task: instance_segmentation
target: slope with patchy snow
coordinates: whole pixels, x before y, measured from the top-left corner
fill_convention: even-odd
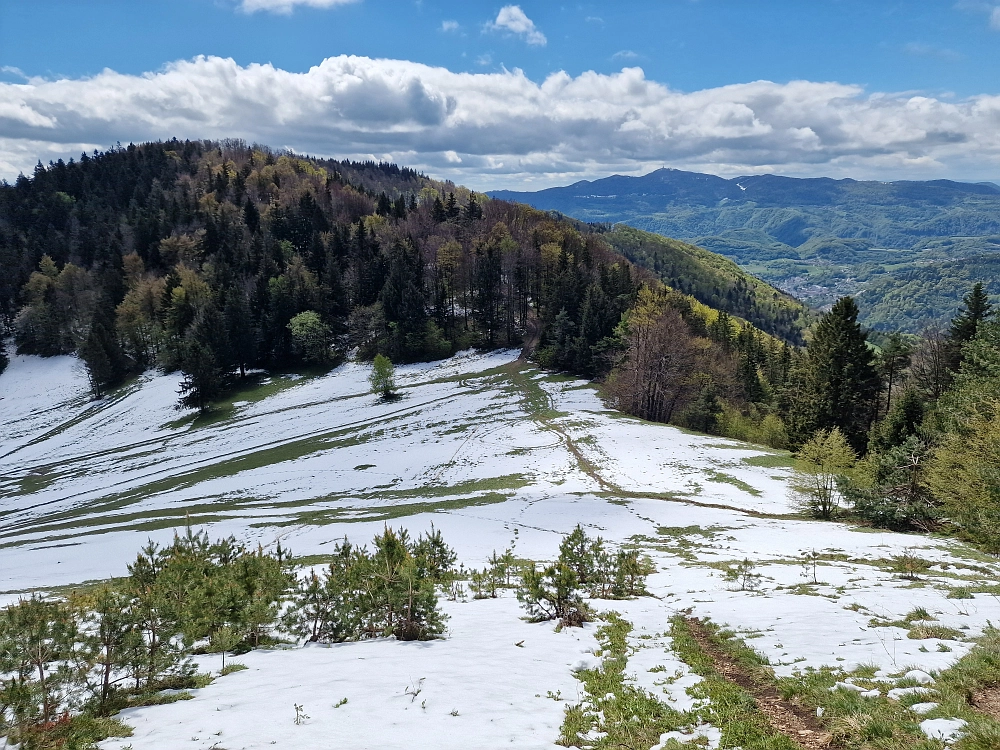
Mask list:
[[[943,668],[967,651],[970,638],[1000,618],[1000,602],[986,594],[949,599],[950,590],[995,578],[997,566],[956,541],[856,529],[844,524],[808,521],[796,516],[786,495],[788,457],[760,448],[632,419],[606,408],[587,383],[539,372],[516,360],[516,352],[496,352],[398,368],[403,399],[384,404],[368,393],[365,367],[350,363],[320,377],[272,376],[207,417],[175,411],[177,376],[148,375],[101,402],[88,401],[84,375],[75,359],[16,357],[0,379],[0,589],[11,592],[119,575],[148,536],[165,540],[185,521],[266,545],[279,540],[299,555],[321,554],[344,535],[364,544],[387,522],[417,532],[435,523],[466,565],[479,566],[495,548],[533,559],[554,558],[560,538],[577,523],[615,543],[636,542],[653,558],[659,571],[649,579],[654,597],[598,605],[620,611],[636,628],[630,667],[636,681],[669,701],[683,701],[684,668],[669,651],[668,618],[683,608],[734,627],[784,675],[808,666],[875,664],[886,670]],[[571,667],[595,647],[592,629],[552,633],[550,627],[522,623],[512,598],[489,602],[448,602],[449,638],[436,644],[363,643],[305,651],[251,653],[244,658],[250,668],[203,689],[193,701],[134,711],[135,738],[106,748],[270,747],[272,733],[287,747],[385,747],[410,737],[438,747],[545,747],[556,738],[564,704],[546,694],[577,699]],[[891,622],[922,606],[942,625],[966,634],[962,640],[913,640]],[[888,560],[908,549],[936,563],[924,581],[906,582],[892,574]],[[763,581],[758,591],[735,591],[721,569],[744,558],[756,562]],[[801,554],[810,549],[821,554],[816,585],[805,586]],[[295,726],[293,702],[303,705],[311,719]],[[423,685],[412,702],[406,688]]]

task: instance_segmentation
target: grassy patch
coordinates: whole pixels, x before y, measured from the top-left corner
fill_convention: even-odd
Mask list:
[[[944,746],[939,741],[927,739],[918,724],[925,719],[956,718],[968,722],[964,735],[952,746],[956,750],[994,750],[1000,746],[1000,722],[976,710],[971,703],[979,691],[1000,685],[1000,631],[992,629],[986,631],[977,644],[965,657],[937,676],[937,681],[927,686],[932,693],[903,695],[898,702],[887,698],[888,689],[917,685],[912,680],[877,678],[874,666],[861,667],[852,672],[825,668],[778,680],[778,686],[785,697],[822,710],[823,720],[840,746],[854,750],[938,750]],[[864,690],[879,691],[879,696],[866,697],[856,690],[834,687],[847,680]],[[939,705],[928,713],[917,715],[908,707],[921,702],[933,702]]]
[[[765,468],[794,468],[795,464],[795,460],[791,453],[778,453],[741,458],[741,462],[749,466]]]
[[[671,621],[670,635],[676,652],[690,667],[694,672],[702,676],[702,681],[688,691],[694,696],[708,699],[709,703],[698,709],[701,720],[722,729],[721,747],[726,748],[740,747],[744,750],[798,750],[798,745],[784,735],[774,730],[764,715],[760,712],[752,695],[741,687],[723,678],[715,669],[711,657],[705,653],[695,638],[683,616],[677,615]],[[739,649],[732,645],[737,654],[732,655],[742,664],[745,659],[751,668],[746,671],[753,673],[762,667],[762,659],[748,648]]]
[[[755,488],[744,481],[730,475],[714,470],[704,470],[707,477],[707,481],[712,482],[729,484],[738,488],[754,496],[761,496],[761,491]]]
[[[558,744],[569,747],[590,748],[649,748],[658,743],[661,734],[681,729],[692,724],[692,716],[672,709],[649,693],[626,681],[625,676],[629,650],[627,639],[632,628],[631,624],[613,612],[606,616],[606,624],[597,629],[597,637],[601,646],[602,663],[600,667],[577,671],[576,676],[583,684],[586,695],[584,702],[567,706]]]

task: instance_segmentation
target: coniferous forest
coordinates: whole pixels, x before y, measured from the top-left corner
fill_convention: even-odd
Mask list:
[[[0,191],[0,319],[19,353],[47,356],[76,352],[86,365],[95,398],[150,367],[184,374],[178,402],[206,412],[214,400],[263,370],[329,367],[350,354],[364,360],[380,355],[396,363],[439,359],[468,348],[524,347],[538,364],[599,381],[610,404],[638,417],[798,451],[805,472],[821,478],[820,489],[802,489],[806,509],[825,517],[848,510],[867,522],[895,529],[951,529],[981,544],[996,546],[1000,512],[996,446],[1000,328],[981,283],[968,292],[958,317],[929,327],[919,336],[862,330],[855,301],[843,297],[822,317],[709,252],[632,229],[591,226],[508,201],[492,199],[391,164],[320,160],[242,143],[175,141],[124,147],[43,166]]]

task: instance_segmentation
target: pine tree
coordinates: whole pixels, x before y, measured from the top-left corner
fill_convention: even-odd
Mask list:
[[[838,428],[856,451],[864,451],[867,441],[867,434],[875,415],[876,400],[880,389],[880,380],[874,366],[874,352],[868,347],[867,336],[857,321],[858,307],[851,297],[843,297],[837,301],[831,310],[816,327],[813,338],[799,367],[795,369],[795,381],[789,390],[797,392],[796,396],[785,403],[785,415],[793,445],[802,445],[816,430]]]
[[[951,323],[948,338],[948,367],[953,372],[958,372],[963,358],[963,345],[974,338],[980,324],[990,319],[993,315],[992,306],[981,282],[977,282],[969,293],[963,297],[963,307]]]
[[[221,390],[222,382],[219,366],[209,347],[197,340],[190,340],[184,347],[180,368],[184,376],[180,386],[180,401],[183,405],[197,409],[203,413],[209,409],[211,399]]]
[[[2,329],[0,329],[0,374],[2,374],[9,364],[9,358],[7,354],[6,346]]]
[[[127,359],[114,333],[115,327],[107,305],[101,303],[96,312],[87,337],[78,349],[78,353],[86,366],[94,397],[101,398],[109,388],[121,382],[127,372],[128,366]]]

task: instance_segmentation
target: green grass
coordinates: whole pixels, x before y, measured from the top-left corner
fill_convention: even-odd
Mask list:
[[[741,462],[749,466],[765,468],[795,468],[795,460],[791,453],[776,453],[742,458]]]
[[[704,652],[695,638],[683,616],[678,615],[671,619],[670,634],[675,652],[697,674],[702,676],[702,681],[689,690],[696,697],[708,699],[709,703],[696,711],[700,719],[722,730],[721,748],[741,747],[745,750],[799,750],[797,744],[772,728],[766,717],[760,712],[752,695],[741,687],[725,679],[715,670],[711,657]],[[760,659],[743,655],[756,670],[761,668]],[[746,649],[751,654],[755,654],[750,649]]]
[[[747,493],[757,497],[762,495],[761,491],[755,488],[744,481],[730,475],[714,470],[706,469],[704,472],[708,481],[711,482],[729,484],[738,488]]]
[[[621,748],[648,748],[658,743],[661,734],[693,725],[693,715],[679,712],[671,708],[651,694],[627,681],[625,675],[629,652],[627,638],[632,629],[632,625],[614,612],[604,616],[606,623],[598,629],[597,635],[603,660],[599,667],[577,671],[575,675],[583,684],[585,697],[582,703],[567,705],[558,744],[569,747],[602,749]],[[667,748],[681,747],[677,742]]]
[[[823,720],[841,746],[850,750],[941,750],[941,743],[927,739],[919,727],[920,720],[937,718],[959,718],[968,722],[967,731],[954,746],[954,750],[996,750],[1000,745],[1000,722],[975,710],[968,701],[979,689],[1000,686],[1000,631],[989,628],[966,656],[937,676],[936,682],[930,685],[932,693],[903,696],[899,702],[889,700],[885,695],[890,688],[917,685],[909,680],[876,679],[874,665],[863,666],[851,672],[828,668],[813,670],[776,681],[785,699],[795,699],[810,707],[823,709]],[[850,678],[860,687],[881,690],[882,696],[867,698],[852,690],[831,690],[835,683]],[[927,714],[917,715],[908,707],[919,702],[934,702],[940,705]]]

